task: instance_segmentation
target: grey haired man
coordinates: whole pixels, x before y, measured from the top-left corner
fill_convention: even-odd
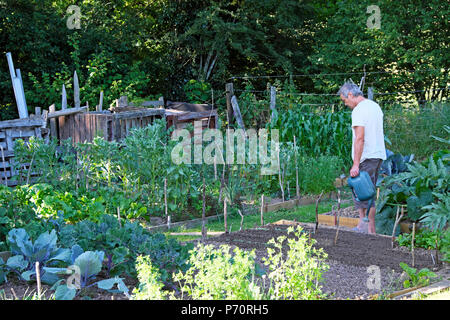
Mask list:
[[[384,141],[383,122],[383,113],[379,105],[373,101],[365,98],[362,92],[356,84],[347,81],[338,92],[342,101],[352,110],[352,156],[353,164],[350,170],[350,176],[354,177],[358,176],[360,171],[367,171],[375,186],[378,176],[378,174],[382,161],[386,159],[386,153]],[[354,199],[355,207],[359,212],[360,217],[358,226],[354,230],[364,232],[366,224],[363,221],[368,205],[368,201],[363,201],[359,202]],[[369,222],[367,228],[368,233],[375,234],[375,216],[376,210],[374,201],[369,212]]]

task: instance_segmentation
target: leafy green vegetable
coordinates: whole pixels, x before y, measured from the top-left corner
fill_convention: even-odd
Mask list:
[[[68,249],[57,247],[57,235],[55,230],[42,233],[33,243],[28,234],[24,229],[12,229],[8,234],[8,241],[12,255],[5,264],[11,269],[21,273],[21,278],[30,282],[32,276],[36,276],[35,263],[39,261],[39,267],[41,271],[41,278],[42,282],[52,284],[59,279],[53,274],[45,271],[47,266],[57,265],[59,263],[69,263],[71,251]]]

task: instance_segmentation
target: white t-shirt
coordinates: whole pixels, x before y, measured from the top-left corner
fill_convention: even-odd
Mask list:
[[[354,157],[355,131],[353,127],[358,126],[364,126],[364,146],[360,162],[362,162],[366,159],[371,159],[375,158],[379,159],[386,160],[386,153],[384,140],[383,123],[383,113],[379,105],[373,101],[368,99],[365,99],[358,104],[352,111],[352,131],[353,135],[352,144],[352,160]]]

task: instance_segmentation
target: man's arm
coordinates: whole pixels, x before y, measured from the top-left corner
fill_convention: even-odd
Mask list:
[[[357,126],[353,127],[355,132],[354,153],[353,165],[350,171],[350,175],[351,177],[355,177],[360,174],[359,173],[359,166],[363,150],[364,144],[364,126]]]

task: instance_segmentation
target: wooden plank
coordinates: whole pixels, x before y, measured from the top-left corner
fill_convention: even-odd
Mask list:
[[[50,119],[68,115],[84,112],[86,112],[88,107],[86,106],[82,106],[84,107],[76,108],[71,108],[63,110],[55,111],[51,111],[51,109],[46,118]]]
[[[201,232],[173,232],[169,234],[171,235],[178,236],[200,236],[202,235]],[[218,236],[223,234],[226,232],[219,232],[209,231],[208,230],[207,235],[214,236]]]
[[[294,200],[290,200],[278,203],[273,204],[269,204],[265,205],[264,212],[271,212],[276,211],[282,209],[289,209],[293,208],[298,205],[298,200],[296,199],[292,199]]]
[[[146,101],[142,102],[139,106],[146,107],[151,107],[149,106],[155,107],[164,106],[164,101],[159,100],[157,101]]]
[[[131,111],[116,113],[114,113],[114,117],[117,119],[130,119],[139,117],[144,116],[148,116],[161,115],[161,116],[165,113],[165,109],[144,109],[141,111]]]
[[[43,126],[44,124],[44,120],[39,118],[27,118],[23,119],[18,119],[1,121],[0,124],[0,129],[12,128],[19,127],[26,127]]]
[[[126,135],[126,120],[121,119],[120,122],[120,135],[119,140],[123,139]]]
[[[73,130],[71,135],[72,135],[73,140],[74,144],[81,142],[79,138],[79,116],[80,115],[76,114],[74,115],[73,116]]]
[[[85,114],[80,114],[78,115],[79,119],[79,122],[80,126],[79,131],[80,129],[80,141],[83,143],[85,143],[87,139],[86,138],[87,134],[86,136],[87,127],[86,129],[87,120],[88,120]]]
[[[14,145],[12,137],[12,134],[13,130],[11,129],[7,129],[5,133],[6,133],[6,149],[9,150],[13,151],[14,149]]]
[[[22,128],[11,129],[11,137],[14,138],[21,138],[30,137],[35,135],[35,128],[40,128],[38,127],[30,128],[20,127]]]

